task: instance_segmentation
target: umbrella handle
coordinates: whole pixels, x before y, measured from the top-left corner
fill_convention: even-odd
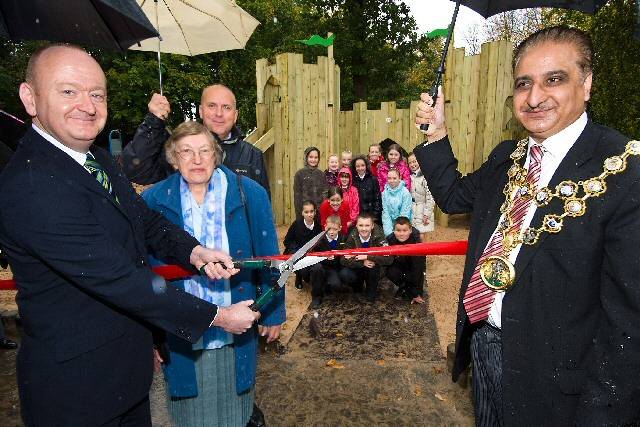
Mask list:
[[[446,58],[448,53],[448,50],[453,33],[459,10],[460,6],[461,0],[456,0],[456,4],[445,42],[442,56],[440,64],[436,73],[436,81],[433,86],[430,94],[433,100],[433,105],[434,107],[437,99],[438,88],[442,83],[442,78],[445,73]],[[422,133],[426,133],[429,128],[429,124],[422,124],[419,129]]]
[[[158,48],[157,55],[158,61],[159,83],[160,95],[163,95],[163,83],[162,79],[161,60],[161,42],[162,38],[160,35],[159,23],[158,14],[158,0],[154,0],[155,5],[156,25],[156,29],[158,32]]]

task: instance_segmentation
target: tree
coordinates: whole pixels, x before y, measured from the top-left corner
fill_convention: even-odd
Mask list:
[[[426,56],[421,52],[427,42],[419,45],[416,24],[404,2],[391,0],[302,0],[306,20],[309,24],[309,33],[325,34],[330,31],[336,35],[334,50],[335,58],[341,69],[341,89],[342,105],[348,108],[353,102],[366,101],[373,106],[384,100],[402,100],[411,98],[416,99],[422,88],[409,86],[410,76],[415,77],[415,66]]]

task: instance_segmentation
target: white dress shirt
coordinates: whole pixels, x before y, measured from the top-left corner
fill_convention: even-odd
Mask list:
[[[578,138],[583,131],[587,123],[587,115],[585,111],[576,121],[556,134],[543,141],[541,145],[543,149],[543,155],[541,163],[541,171],[537,187],[538,189],[547,186],[559,165]],[[497,292],[489,313],[488,322],[497,328],[501,328],[501,319],[502,303],[506,292]],[[537,208],[535,202],[532,202],[523,221],[521,231],[525,229],[529,226]],[[509,261],[514,264],[519,253],[521,245],[517,245],[509,254]],[[524,166],[527,170],[530,161],[529,148],[536,143],[530,136],[527,148],[527,157]],[[503,215],[498,222],[499,225],[504,215]],[[541,224],[533,224],[537,228]]]
[[[84,167],[87,157],[87,153],[81,153],[74,150],[66,146],[57,140],[52,136],[34,124],[32,124],[33,129],[46,140],[59,149],[68,155],[79,164]],[[85,170],[89,171],[85,167]]]

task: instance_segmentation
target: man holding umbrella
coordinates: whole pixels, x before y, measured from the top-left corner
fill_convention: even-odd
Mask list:
[[[216,84],[203,89],[199,111],[204,124],[214,136],[224,151],[223,164],[238,174],[244,175],[254,180],[263,186],[269,195],[269,185],[266,167],[262,152],[244,139],[243,135],[236,125],[238,114],[235,95],[227,86]],[[164,157],[163,143],[170,137],[164,125],[170,113],[170,104],[166,96],[155,93],[148,104],[149,112],[137,130],[133,139],[123,150],[123,166],[126,174],[133,181],[140,184],[150,184],[162,180],[175,171]]]
[[[505,141],[497,146],[477,171],[461,177],[447,136],[442,95],[433,107],[431,96],[422,94],[415,123],[429,125],[425,143],[414,150],[437,204],[447,213],[472,213],[469,242],[459,303],[453,380],[472,362],[477,425],[628,425],[640,421],[640,321],[640,267],[635,250],[640,242],[640,142],[630,140],[614,130],[591,122],[585,111],[591,94],[593,49],[589,37],[581,31],[561,26],[539,30],[521,43],[514,53],[514,113],[530,135],[524,141]]]

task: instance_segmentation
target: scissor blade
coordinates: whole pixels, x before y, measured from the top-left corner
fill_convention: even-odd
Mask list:
[[[325,231],[322,231],[310,240],[293,254],[287,261],[287,263],[294,264],[300,259],[306,255],[306,253],[310,251],[325,234]]]
[[[297,271],[304,268],[314,265],[326,259],[327,259],[327,257],[317,256],[307,256],[302,258],[294,264],[293,269],[293,271]]]
[[[285,286],[289,276],[293,273],[295,263],[306,255],[317,243],[320,239],[324,237],[325,233],[324,230],[315,236],[299,249],[286,261],[280,266],[281,275],[276,284],[281,288]]]

